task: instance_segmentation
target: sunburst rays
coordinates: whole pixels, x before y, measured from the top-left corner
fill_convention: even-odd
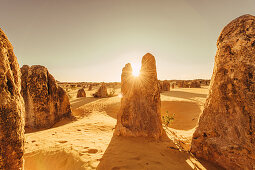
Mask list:
[[[141,63],[139,64],[138,62],[129,64],[126,65],[123,70],[122,77],[123,86],[125,86],[126,87],[122,87],[122,92],[121,96],[123,97],[125,96],[129,98],[129,97],[135,93],[139,93],[143,91],[143,89],[150,89],[154,91],[155,86],[152,85],[157,81],[156,62],[154,58],[151,54],[146,54],[143,58]]]

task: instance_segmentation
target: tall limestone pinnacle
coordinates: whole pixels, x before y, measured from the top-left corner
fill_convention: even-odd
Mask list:
[[[149,137],[157,139],[160,139],[165,133],[163,129],[162,124],[160,112],[161,104],[160,97],[160,93],[158,83],[156,67],[156,62],[154,56],[149,53],[143,56],[141,69],[139,78],[132,75],[132,68],[130,63],[126,64],[122,71],[121,80],[121,94],[122,92],[121,106],[120,110],[117,116],[117,124],[115,130],[115,135],[126,136],[138,136]]]
[[[23,118],[24,110],[24,102],[22,97],[20,93],[21,87],[21,81],[20,77],[21,75],[19,65],[16,56],[14,55],[13,48],[7,37],[0,28],[0,169],[7,170],[19,170],[23,169],[24,139],[24,116]]]
[[[227,169],[255,169],[255,17],[250,15],[244,15],[230,22],[222,31],[217,42],[217,52],[216,52],[214,69],[211,81],[209,95],[205,104],[204,110],[200,118],[198,126],[193,136],[191,151],[197,156],[216,163]]]
[[[28,128],[37,128],[35,129],[44,128],[48,128],[54,125],[58,121],[64,117],[68,117],[71,116],[71,111],[69,99],[67,94],[64,89],[57,85],[55,78],[51,75],[46,67],[38,65],[34,65],[30,67],[28,65],[24,65],[21,69],[22,75],[21,80],[22,86],[21,93],[24,99],[25,105],[25,126]]]

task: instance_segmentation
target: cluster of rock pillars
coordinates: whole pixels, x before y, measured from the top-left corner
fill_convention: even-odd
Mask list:
[[[190,151],[196,156],[208,160],[228,169],[255,169],[255,94],[255,17],[250,15],[244,15],[230,22],[222,31],[217,42],[217,52],[215,58],[214,70],[211,80],[209,94],[205,104],[204,109],[195,132],[194,132]],[[20,69],[11,44],[2,30],[0,30],[0,169],[23,169],[24,139],[24,126],[37,128],[46,127],[50,127],[57,121],[63,117],[72,115],[69,100],[65,90],[58,86],[54,78],[44,66],[24,66]],[[160,111],[161,104],[160,97],[160,89],[167,90],[171,87],[169,83],[163,81],[162,86],[158,83],[155,57],[148,53],[142,58],[142,64],[140,78],[132,77],[132,68],[130,64],[126,64],[122,71],[121,80],[121,88],[122,96],[120,110],[117,116],[117,124],[113,135],[128,136],[140,136],[160,140],[164,138],[166,134],[162,126]],[[106,95],[104,86],[103,86],[94,96]],[[82,89],[77,96],[82,97],[87,96]]]

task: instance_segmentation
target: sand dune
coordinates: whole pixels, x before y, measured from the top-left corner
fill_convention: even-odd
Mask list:
[[[214,165],[199,161],[192,157],[185,149],[189,148],[191,137],[200,115],[203,108],[203,104],[208,93],[208,89],[206,87],[199,89],[174,89],[169,92],[165,92],[161,94],[162,115],[168,110],[171,113],[175,113],[175,119],[171,126],[167,128],[168,138],[160,142],[155,142],[142,138],[113,137],[113,133],[116,122],[116,115],[120,106],[120,100],[119,96],[108,98],[95,99],[90,97],[76,99],[75,97],[71,98],[71,103],[74,114],[78,120],[65,119],[55,125],[53,128],[26,134],[25,155],[25,168],[34,170],[59,169],[129,169],[194,169],[195,167],[199,169],[218,169]],[[68,93],[75,96],[76,89]],[[86,91],[87,94],[92,94],[93,92]]]

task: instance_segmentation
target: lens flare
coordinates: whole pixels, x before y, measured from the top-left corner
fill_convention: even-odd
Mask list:
[[[124,97],[123,96],[122,93],[119,93],[118,96],[120,98]]]
[[[134,77],[138,77],[140,74],[141,65],[137,63],[131,63],[132,69],[132,74]]]

